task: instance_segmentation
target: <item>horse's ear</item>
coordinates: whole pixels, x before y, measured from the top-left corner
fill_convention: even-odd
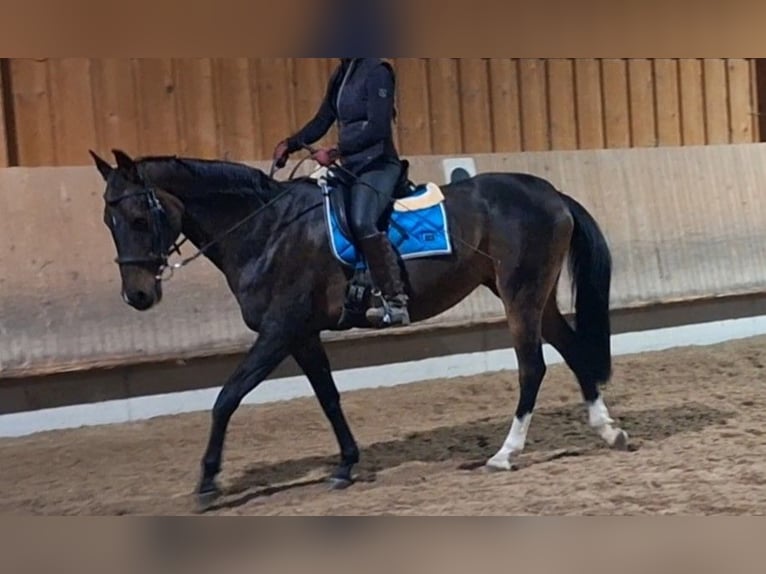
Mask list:
[[[88,150],[90,155],[93,159],[98,170],[102,176],[105,181],[108,177],[113,170],[109,163],[100,157],[92,150]]]
[[[118,168],[130,179],[134,181],[138,181],[138,172],[134,160],[124,152],[118,149],[113,149],[112,152],[116,160]]]

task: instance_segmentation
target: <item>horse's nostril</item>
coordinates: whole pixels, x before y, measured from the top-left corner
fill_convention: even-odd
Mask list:
[[[151,296],[147,292],[139,290],[134,291],[130,291],[126,293],[126,298],[128,303],[132,306],[139,309],[146,309],[152,304],[152,300]]]

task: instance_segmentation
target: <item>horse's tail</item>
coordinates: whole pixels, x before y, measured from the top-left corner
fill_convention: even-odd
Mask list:
[[[588,364],[595,379],[600,383],[607,383],[612,373],[610,338],[611,334],[609,304],[612,269],[612,258],[606,239],[595,220],[585,208],[573,198],[561,193],[562,196],[574,219],[574,227],[569,253],[569,267],[575,304],[575,333],[584,345]]]

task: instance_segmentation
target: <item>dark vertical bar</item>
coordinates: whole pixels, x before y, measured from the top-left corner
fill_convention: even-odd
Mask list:
[[[766,141],[766,58],[756,58],[756,93],[757,99],[756,108],[758,113],[759,141],[763,142]]]
[[[8,158],[8,166],[19,166],[19,157],[17,136],[12,85],[12,81],[9,58],[0,58],[0,86],[2,86],[2,99],[3,105],[0,111],[3,116],[6,133],[6,147]]]

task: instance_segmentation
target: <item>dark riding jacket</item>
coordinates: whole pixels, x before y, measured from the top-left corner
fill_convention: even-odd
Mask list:
[[[391,65],[378,58],[356,58],[346,60],[336,69],[329,82],[325,97],[316,115],[298,132],[286,140],[290,154],[300,149],[302,144],[310,145],[323,137],[337,120],[339,129],[338,149],[341,155],[343,165],[352,172],[358,173],[365,167],[381,159],[399,159],[393,139],[392,122],[395,116],[394,95],[395,80]]]

